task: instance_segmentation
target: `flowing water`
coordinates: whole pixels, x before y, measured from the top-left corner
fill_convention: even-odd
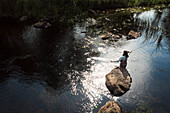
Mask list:
[[[154,9],[140,13],[134,13],[129,15],[134,25],[122,32],[127,32],[131,29],[142,32],[142,36],[137,39],[131,40],[122,39],[116,42],[112,42],[100,39],[97,35],[91,37],[89,36],[87,27],[90,23],[89,22],[77,23],[72,27],[62,31],[55,28],[43,29],[45,30],[36,29],[31,26],[21,26],[0,28],[1,31],[0,48],[0,109],[1,113],[52,113],[68,113],[97,112],[102,105],[111,100],[116,100],[122,108],[124,112],[143,112],[166,113],[170,112],[169,98],[170,94],[170,35],[169,31],[170,21],[170,9],[166,8],[161,10],[154,10]],[[123,50],[134,50],[130,55],[127,68],[132,78],[132,85],[129,91],[120,97],[113,97],[105,86],[105,75],[120,64],[116,63],[111,63],[110,60],[117,60],[122,54]],[[95,24],[95,20],[91,19],[93,24]],[[87,34],[83,32],[87,30]]]

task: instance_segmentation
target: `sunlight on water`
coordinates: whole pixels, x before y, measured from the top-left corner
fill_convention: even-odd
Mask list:
[[[148,23],[150,26],[155,19],[156,17],[156,11],[154,10],[149,10],[151,11],[147,11],[142,13],[137,16],[137,18],[141,19],[143,21],[148,22]]]
[[[112,101],[112,96],[111,96],[109,91],[107,89],[105,85],[105,75],[109,73],[115,66],[115,65],[109,62],[108,61],[104,62],[97,63],[99,61],[97,60],[95,61],[97,62],[91,67],[90,72],[91,73],[87,72],[82,73],[85,78],[85,79],[81,81],[82,83],[82,85],[85,91],[86,91],[85,94],[90,101],[91,106],[89,107],[94,108],[92,107],[98,104],[96,103],[102,103],[99,101],[102,101],[103,97],[103,96],[107,96],[106,97],[111,99]],[[115,100],[117,99],[115,98],[114,98]]]
[[[163,22],[167,17],[168,19],[168,13],[170,10],[168,9],[164,9],[162,13],[161,17],[159,21],[158,26],[160,29],[162,27],[164,22]]]
[[[99,38],[95,38],[89,39],[87,38],[83,39],[89,42],[94,45],[93,46],[92,51],[96,51],[96,53],[100,52],[100,56],[87,58],[87,61],[91,61],[93,65],[92,65],[89,70],[91,71],[86,71],[81,73],[85,79],[81,79],[82,89],[79,89],[76,83],[72,81],[72,94],[75,95],[79,95],[80,91],[90,102],[83,107],[87,107],[92,109],[89,111],[92,111],[94,107],[95,106],[101,103],[104,97],[105,97],[111,100],[113,99],[117,101],[118,101],[122,98],[120,97],[112,97],[105,84],[105,78],[106,74],[110,73],[112,69],[113,69],[118,66],[119,66],[119,63],[113,63],[109,62],[112,60],[114,61],[119,59],[122,55],[124,50],[133,50],[136,48],[140,47],[143,37],[139,38],[141,39],[128,41],[124,38],[115,43],[114,45],[109,47],[101,40],[95,40]],[[132,92],[136,91],[141,93],[143,86],[139,91],[139,87],[146,85],[147,80],[151,80],[147,78],[149,77],[147,76],[142,74],[144,71],[149,75],[150,68],[150,62],[151,64],[150,58],[147,52],[143,51],[143,49],[139,48],[139,49],[132,52],[129,58],[127,68],[129,72],[133,76],[139,76],[134,78],[132,83],[131,92]],[[155,11],[151,10],[150,14],[144,13],[148,15],[152,14],[153,16]],[[142,62],[137,66],[133,67],[137,62]],[[139,15],[140,18],[147,18],[143,15]],[[76,29],[78,28],[79,30],[84,28],[79,28],[76,25]],[[148,72],[145,71],[149,69]]]
[[[100,40],[88,39],[88,41],[92,43],[94,48],[93,47],[92,51],[95,50],[95,51],[100,53],[100,55],[96,57],[96,56],[88,58],[87,60],[93,62],[93,64],[89,70],[91,70],[80,73],[85,77],[81,81],[83,89],[78,89],[76,88],[76,84],[72,84],[72,90],[74,95],[76,95],[79,90],[89,99],[90,103],[86,104],[86,107],[90,107],[92,112],[94,106],[95,106],[101,103],[104,97],[106,97],[111,100],[113,99],[121,103],[122,103],[122,100],[125,106],[125,104],[134,103],[138,103],[140,97],[137,95],[143,95],[149,86],[153,79],[151,75],[153,69],[152,68],[153,58],[160,57],[162,53],[158,52],[154,52],[155,44],[156,43],[150,43],[150,41],[143,43],[144,42],[146,37],[145,32],[145,28],[142,32],[141,30],[142,35],[139,39],[135,40],[132,40],[128,41],[125,39],[120,40],[113,45],[108,47],[105,43]],[[117,98],[117,97],[112,98],[112,97],[105,84],[105,76],[113,69],[118,66],[119,66],[119,63],[111,63],[110,60],[117,60],[121,57],[124,50],[130,50],[128,51],[134,50],[130,55],[128,59],[128,64],[127,69],[131,75],[132,79],[132,84],[131,89],[127,93],[122,96]],[[139,18],[138,22],[140,23],[141,21],[146,22],[150,27],[155,20],[157,15],[157,14],[155,10],[150,10],[134,16],[134,18]],[[167,10],[164,10],[160,20],[159,18],[157,21],[159,20],[159,24],[158,25],[162,22],[165,17],[164,12],[166,13]],[[160,29],[157,33],[158,37],[159,36],[163,33]],[[152,33],[152,30],[148,31]],[[154,35],[150,37],[154,38]]]

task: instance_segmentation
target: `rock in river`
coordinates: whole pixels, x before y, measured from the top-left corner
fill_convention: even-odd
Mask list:
[[[36,28],[46,28],[51,26],[51,24],[46,21],[40,21],[34,24],[35,29]]]
[[[104,40],[111,38],[113,34],[109,32],[103,35],[100,35],[99,37]]]
[[[99,113],[122,113],[122,111],[119,105],[114,101],[111,101],[107,102],[103,107],[102,106],[98,112]]]
[[[111,40],[115,40],[115,41],[120,39],[121,37],[119,35],[113,34],[109,32],[103,35],[100,35],[99,37],[104,40],[111,39]]]
[[[120,96],[127,92],[130,88],[132,80],[129,73],[128,73],[127,69],[118,67],[114,69],[110,72],[110,73],[106,75],[106,86],[111,93],[112,95],[116,96]]]
[[[136,32],[132,30],[128,33],[127,39],[129,40],[132,39],[136,39],[141,36],[141,33],[140,32]]]

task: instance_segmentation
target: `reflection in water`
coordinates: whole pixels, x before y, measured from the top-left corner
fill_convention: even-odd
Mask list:
[[[82,33],[82,31],[89,31],[83,26],[88,26],[87,23],[82,25],[78,23],[71,29],[64,30],[63,32],[59,32],[57,28],[51,28],[43,30],[39,30],[32,27],[20,27],[2,30],[0,45],[0,59],[1,63],[0,80],[0,111],[5,112],[21,112],[28,113],[33,112],[48,113],[63,112],[61,113],[76,112],[97,112],[100,107],[110,100],[114,99],[122,106],[123,110],[128,112],[132,111],[137,107],[138,107],[141,101],[147,102],[154,112],[162,111],[169,112],[169,107],[166,102],[170,102],[169,95],[169,87],[170,85],[168,81],[170,79],[169,74],[170,55],[169,57],[170,43],[169,26],[170,16],[169,9],[165,9],[160,12],[156,10],[152,10],[134,15],[132,19],[137,27],[133,30],[141,31],[142,35],[139,39],[127,41],[123,39],[117,42],[113,45],[111,45],[102,40],[97,37],[88,37],[87,34]],[[105,75],[118,65],[117,63],[110,63],[110,60],[117,60],[122,54],[123,50],[132,50],[138,48],[129,56],[127,69],[132,77],[132,85],[130,91],[119,98],[112,97],[107,89],[105,85]],[[134,28],[136,27],[130,26],[126,28]],[[127,29],[122,32],[127,33]],[[117,23],[121,26],[123,23]],[[143,45],[147,45],[140,48],[139,47]]]
[[[25,53],[26,51],[24,43],[24,41],[20,36],[22,33],[24,29],[24,27],[23,26],[19,26],[19,28],[12,28],[14,27],[9,28],[3,27],[5,28],[0,28],[1,32],[0,33],[0,48],[1,52],[2,52],[7,55],[13,55],[14,53],[16,54]],[[8,52],[9,51],[11,52]]]
[[[132,55],[129,61],[129,65],[128,67],[132,76],[133,79],[131,91],[128,92],[128,93],[121,97],[120,101],[123,107],[127,108],[127,111],[133,111],[130,109],[134,107],[129,106],[129,104],[132,105],[138,106],[142,100],[146,101],[151,107],[153,111],[158,112],[162,111],[167,112],[168,112],[168,107],[159,107],[155,108],[154,106],[158,106],[163,104],[165,100],[169,100],[167,96],[163,98],[160,94],[165,91],[166,92],[165,90],[159,90],[157,87],[161,88],[164,87],[168,88],[166,80],[164,80],[165,75],[167,80],[168,79],[169,79],[168,73],[169,73],[167,69],[169,64],[165,67],[166,63],[165,64],[164,60],[169,61],[169,57],[164,57],[162,56],[167,56],[169,52],[167,51],[169,42],[165,41],[168,37],[165,36],[165,31],[166,31],[163,25],[164,21],[169,17],[165,16],[168,15],[167,10],[170,10],[165,8],[160,16],[156,12],[156,10],[153,10],[146,12],[140,14],[135,17],[137,22],[142,25],[140,29],[141,30],[143,30],[141,38],[136,41],[145,42],[142,44],[146,44],[150,42],[155,42],[148,45],[135,51]],[[165,70],[160,73],[157,69],[161,69],[162,67]],[[137,61],[133,62],[132,62],[135,58],[136,56]],[[155,96],[156,91],[159,96]],[[145,111],[149,110],[150,109],[145,109]],[[164,83],[161,82],[163,79]],[[144,22],[147,24],[142,24]],[[159,65],[158,67],[154,65]]]
[[[157,10],[153,10],[147,11],[138,15],[136,13],[134,16],[135,20],[138,24],[139,25],[141,26],[141,29],[144,29],[142,34],[145,36],[145,40],[148,41],[148,40],[152,42],[156,42],[157,44],[157,49],[161,48],[162,46],[161,47],[161,42],[163,37],[166,38],[167,34],[167,30],[168,30],[166,26],[167,26],[168,23],[167,22],[169,19],[169,12],[168,14],[169,8],[168,10],[167,8],[163,10],[161,15],[159,14]],[[167,44],[169,44],[168,41]]]

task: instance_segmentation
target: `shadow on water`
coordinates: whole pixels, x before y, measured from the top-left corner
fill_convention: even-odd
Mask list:
[[[62,77],[67,76],[67,71],[70,71],[70,67],[74,70],[78,68],[79,71],[86,70],[86,65],[84,66],[83,63],[86,63],[86,57],[84,53],[89,50],[83,50],[79,51],[75,50],[73,43],[75,40],[73,36],[74,33],[71,28],[66,31],[59,32],[57,29],[53,28],[42,30],[33,28],[32,26],[28,26],[24,27],[23,26],[21,27],[13,28],[1,29],[2,32],[1,37],[1,59],[4,61],[1,63],[5,65],[3,66],[11,67],[9,66],[17,67],[18,69],[22,68],[21,70],[26,74],[31,74],[39,73],[39,75],[42,71],[43,75],[44,76],[49,77],[49,84],[52,83],[56,83],[56,84],[61,80],[57,80],[57,79],[61,79]],[[83,65],[84,67],[77,67],[75,66],[79,64]],[[66,80],[66,78],[62,78],[64,79],[60,81],[62,81]],[[12,70],[5,69],[5,71],[9,70],[12,71]],[[56,82],[54,78],[56,78]]]
[[[88,100],[82,99],[83,95],[81,91],[77,92],[79,96],[72,94],[74,89],[73,90],[72,85],[77,84],[75,88],[81,89],[82,85],[81,86],[80,80],[84,78],[81,73],[89,69],[92,62],[87,60],[88,56],[98,54],[96,53],[90,52],[90,48],[84,46],[87,42],[79,36],[77,38],[81,39],[75,39],[76,35],[80,35],[84,38],[86,36],[79,33],[72,28],[71,27],[60,32],[57,28],[51,28],[42,30],[40,29],[36,29],[31,26],[16,26],[18,27],[11,28],[1,29],[1,53],[1,69],[0,73],[1,77],[1,85],[0,90],[3,92],[0,96],[2,112],[64,112],[77,112],[83,110],[82,106],[78,106],[81,102],[79,101],[84,101],[84,103],[88,103]],[[57,107],[52,107],[55,105]],[[52,106],[49,105],[52,104]]]

